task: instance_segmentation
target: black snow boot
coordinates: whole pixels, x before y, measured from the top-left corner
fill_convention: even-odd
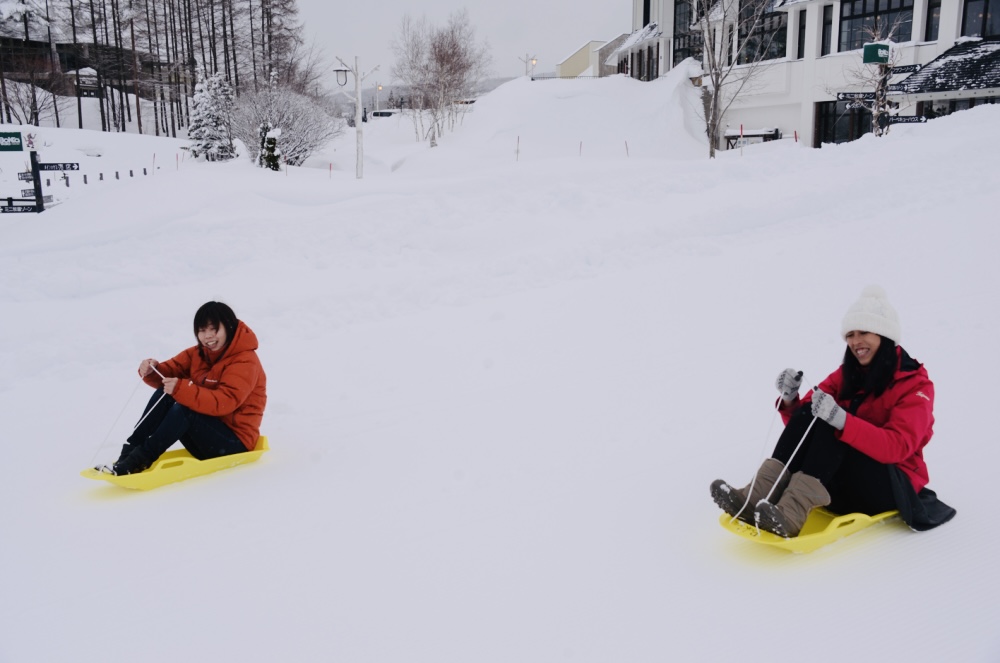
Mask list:
[[[735,488],[724,481],[720,479],[713,482],[709,488],[713,499],[717,505],[730,515],[752,524],[755,505],[761,500],[766,498],[777,480],[778,484],[770,498],[776,502],[788,484],[790,479],[788,472],[783,472],[784,466],[781,462],[773,458],[769,458],[763,462],[756,474],[754,481],[741,489]],[[750,492],[750,501],[746,499]]]
[[[115,462],[115,464],[119,463],[129,456],[136,446],[126,441],[122,447],[119,457]]]
[[[144,448],[140,446],[136,446],[127,455],[123,454],[124,457],[119,459],[112,468],[115,475],[125,475],[138,473],[143,471],[149,467],[156,459],[150,457]]]

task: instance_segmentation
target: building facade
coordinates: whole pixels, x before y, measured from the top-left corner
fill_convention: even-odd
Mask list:
[[[924,71],[891,77],[893,114],[934,117],[982,103],[1000,102],[1000,0],[763,0],[770,3],[751,34],[743,34],[738,22],[719,19],[721,3],[709,10],[709,37],[717,55],[739,75],[740,68],[756,68],[754,82],[737,95],[722,121],[732,134],[741,126],[752,132],[793,136],[811,146],[853,140],[871,130],[871,113],[848,100],[838,100],[838,93],[866,91],[858,80],[863,45],[871,40],[872,26],[892,25],[894,65],[921,65]],[[633,0],[633,32],[613,55],[618,71],[644,81],[664,74],[689,56],[705,62],[705,43],[693,0]],[[765,55],[759,65],[743,62],[747,40],[766,41]],[[739,17],[754,0],[731,0],[739,5],[732,15]],[[928,71],[949,71],[949,82],[942,87],[941,76],[930,76]]]

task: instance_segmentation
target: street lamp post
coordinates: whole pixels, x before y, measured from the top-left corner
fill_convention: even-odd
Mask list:
[[[381,89],[382,91],[382,86],[376,82],[376,100],[375,109],[377,112],[380,108],[379,107],[379,96]]]
[[[519,58],[520,61],[524,62],[525,66],[525,77],[532,73],[537,63],[537,59],[536,56],[530,56],[526,53],[525,58]]]
[[[366,75],[361,74],[358,63],[358,57],[355,56],[353,68],[347,66],[341,58],[337,57],[337,61],[341,63],[341,68],[335,69],[337,83],[342,87],[346,85],[348,79],[347,73],[353,74],[355,83],[355,92],[353,97],[344,91],[344,95],[354,99],[355,105],[356,151],[356,179],[363,179],[363,141],[361,84],[366,77],[378,70],[378,65]]]

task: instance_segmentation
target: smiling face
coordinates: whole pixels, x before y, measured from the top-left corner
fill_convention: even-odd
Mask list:
[[[227,339],[227,335],[225,327],[221,325],[210,324],[199,329],[197,333],[197,338],[202,347],[208,352],[212,353],[216,352],[225,347]]]
[[[848,346],[851,352],[862,366],[868,366],[873,359],[881,344],[881,338],[878,334],[857,330],[852,330],[846,334],[845,338]]]

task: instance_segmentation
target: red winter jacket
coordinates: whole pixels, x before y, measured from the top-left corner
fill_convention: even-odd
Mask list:
[[[923,366],[908,356],[901,348],[897,347],[897,368],[890,385],[880,397],[866,396],[854,414],[848,413],[844,429],[836,433],[838,439],[883,464],[896,464],[908,477],[917,493],[930,481],[922,452],[932,437],[934,420],[933,412],[934,386]],[[820,390],[835,397],[839,405],[850,413],[850,399],[839,398],[843,378],[841,366],[818,386]],[[783,419],[787,424],[794,410],[800,405],[811,401],[811,391],[805,398],[781,409]]]
[[[181,378],[172,396],[176,402],[198,413],[217,417],[233,431],[248,450],[255,449],[266,401],[266,377],[256,353],[259,341],[251,329],[240,321],[229,345],[221,357],[207,361],[202,358],[197,345],[185,350],[170,360],[158,364],[156,368],[166,377]],[[162,379],[153,371],[143,381],[155,388],[162,388]]]

